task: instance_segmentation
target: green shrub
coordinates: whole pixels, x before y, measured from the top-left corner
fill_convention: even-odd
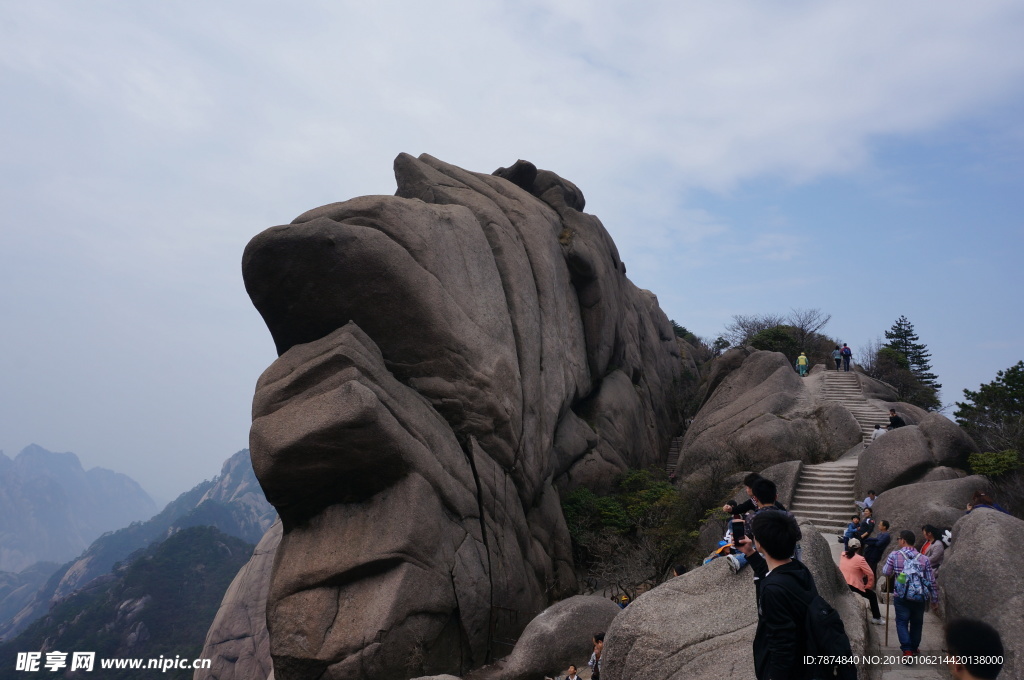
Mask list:
[[[1018,452],[1014,450],[1006,450],[998,452],[986,452],[969,454],[969,464],[973,472],[977,474],[982,474],[992,478],[998,477],[1019,468],[1023,465]]]

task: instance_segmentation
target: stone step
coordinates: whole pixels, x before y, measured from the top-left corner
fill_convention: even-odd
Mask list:
[[[851,490],[854,485],[855,478],[851,476],[847,478],[834,479],[802,479],[795,488],[795,492],[808,491],[820,491]]]
[[[833,474],[821,473],[806,474],[801,476],[801,482],[819,483],[834,483],[842,485],[848,483],[852,484],[856,477],[856,473],[837,472]]]
[[[836,511],[826,510],[818,510],[799,509],[791,511],[796,517],[810,519],[817,522],[823,522],[832,525],[840,525],[845,529],[849,522],[853,511],[848,509],[837,509]]]
[[[840,508],[855,508],[853,497],[845,498],[828,497],[818,498],[803,496],[799,498],[794,498],[791,504],[794,508],[806,508],[812,510],[816,508],[826,509],[830,512],[833,512]]]
[[[812,484],[818,487],[825,486],[837,488],[848,488],[852,487],[855,481],[855,475],[847,475],[846,474],[833,476],[810,476],[802,477],[796,488],[799,489],[805,484]]]
[[[845,462],[832,462],[815,465],[807,465],[802,467],[801,474],[843,474],[849,472],[855,472],[857,468],[856,463],[849,463]]]
[[[837,491],[831,492],[824,490],[810,492],[798,491],[793,495],[792,504],[805,504],[812,505],[816,504],[843,505],[852,505],[855,499],[849,488],[842,491]]]
[[[801,470],[801,475],[838,475],[842,476],[855,473],[856,469],[856,465],[842,464],[837,464],[833,463],[814,466],[804,466]]]
[[[795,516],[800,520],[806,519],[811,521],[820,526],[825,525],[830,526],[841,526],[844,531],[850,520],[852,512],[836,512],[818,511],[802,509],[792,511]]]
[[[793,493],[793,498],[801,498],[805,496],[810,496],[828,498],[853,498],[853,484],[848,484],[844,486],[797,486],[797,491]]]

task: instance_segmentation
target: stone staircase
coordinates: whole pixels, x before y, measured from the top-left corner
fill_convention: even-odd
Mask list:
[[[790,509],[797,518],[810,520],[823,534],[834,536],[844,531],[852,516],[857,510],[853,493],[857,464],[857,457],[814,465],[804,465],[795,489]]]
[[[863,394],[859,377],[855,371],[825,371],[824,376],[822,396],[823,400],[839,402],[851,412],[861,427],[864,443],[870,442],[872,432],[876,424],[886,425],[888,421],[888,414],[868,403]]]
[[[666,471],[670,479],[675,471],[677,465],[681,447],[682,437],[674,437],[671,441],[666,464]]]

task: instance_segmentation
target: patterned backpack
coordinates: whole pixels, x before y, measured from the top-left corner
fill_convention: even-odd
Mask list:
[[[902,599],[917,601],[927,601],[931,587],[926,579],[923,567],[920,561],[924,556],[919,554],[911,556],[904,552],[904,563],[903,570],[897,577],[894,592],[895,596]]]

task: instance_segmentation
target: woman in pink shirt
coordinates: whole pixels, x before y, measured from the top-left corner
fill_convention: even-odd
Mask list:
[[[857,550],[862,546],[857,538],[851,538],[848,543],[846,551],[841,555],[839,565],[841,571],[851,590],[868,600],[871,609],[872,623],[877,624],[883,624],[876,594],[873,589],[875,579],[873,570],[869,566],[862,555],[857,554]]]

